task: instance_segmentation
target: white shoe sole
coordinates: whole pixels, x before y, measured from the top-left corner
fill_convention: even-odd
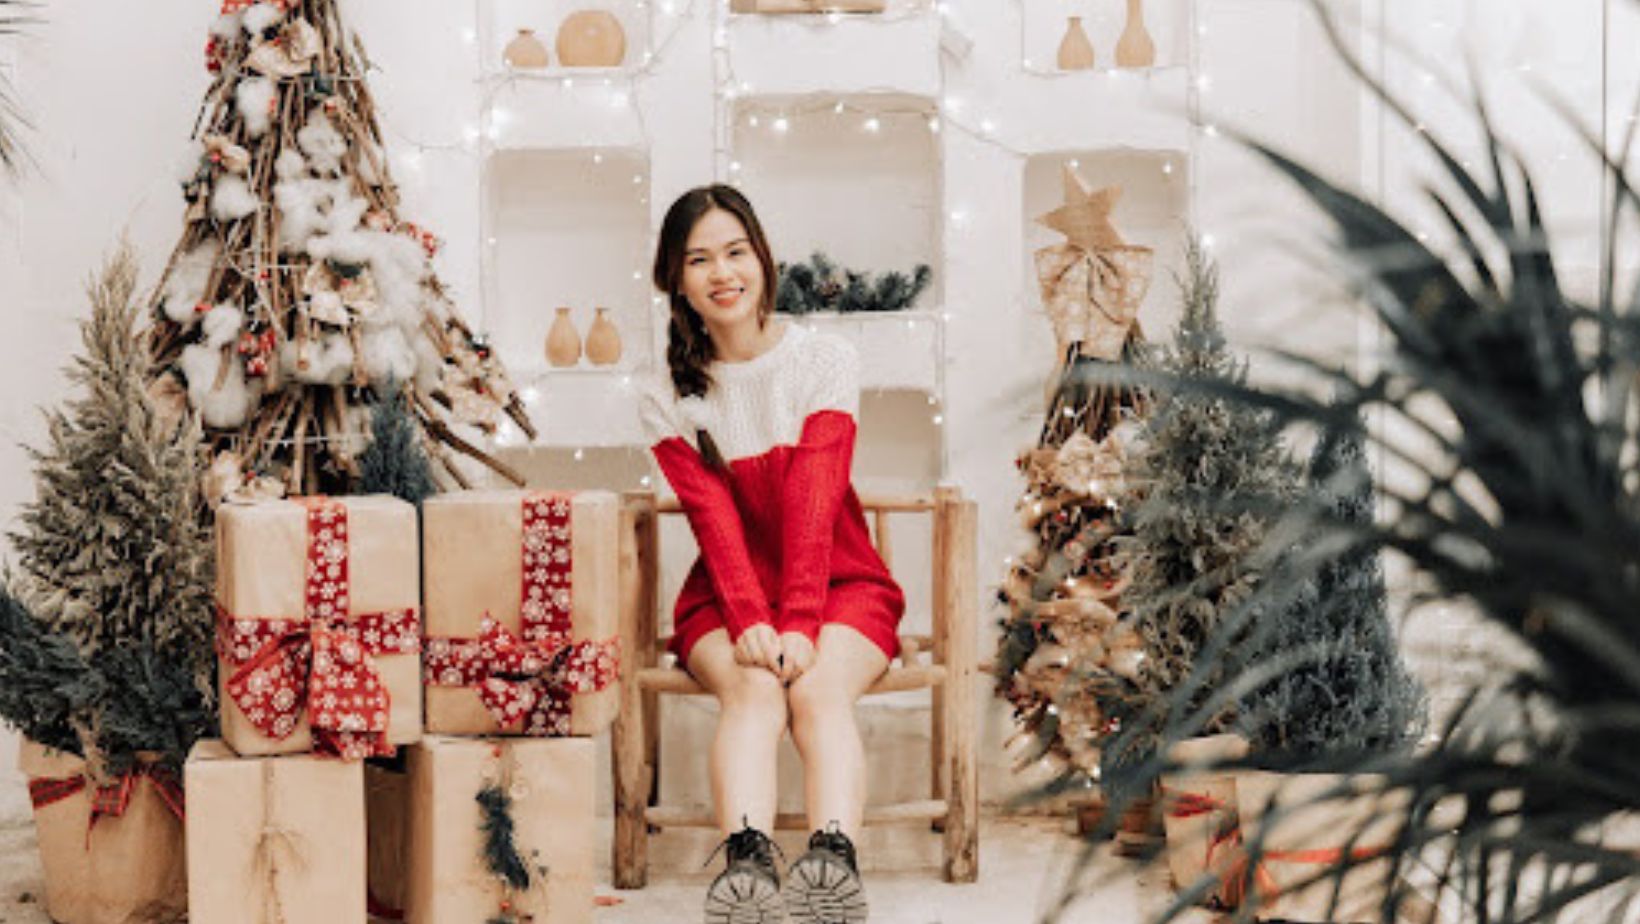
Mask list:
[[[708,887],[705,904],[704,924],[783,924],[785,918],[779,887],[768,878],[746,869],[724,871]]]
[[[861,879],[844,864],[828,855],[807,854],[791,867],[785,888],[786,911],[791,924],[862,924],[867,920],[868,908]]]

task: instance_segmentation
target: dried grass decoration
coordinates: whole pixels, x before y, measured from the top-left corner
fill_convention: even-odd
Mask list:
[[[1044,306],[1053,327],[1059,356],[1065,356],[1071,344],[1077,344],[1079,355],[1110,361],[1119,361],[1128,338],[1136,330],[1138,310],[1150,286],[1153,258],[1152,248],[1127,244],[1111,222],[1111,213],[1121,193],[1119,186],[1093,190],[1069,164],[1064,167],[1064,205],[1038,218],[1041,223],[1065,235],[1067,242],[1036,250],[1035,261]]]
[[[204,101],[180,181],[188,204],[184,230],[152,299],[155,375],[184,386],[188,405],[202,415],[212,452],[230,451],[241,461],[247,477],[273,475],[291,492],[345,491],[358,475],[357,457],[370,439],[370,401],[401,389],[408,394],[425,444],[447,481],[467,487],[472,470],[458,465],[451,451],[473,458],[519,485],[519,476],[475,445],[509,417],[530,437],[536,435],[511,382],[489,345],[463,323],[430,262],[442,242],[399,215],[400,193],[389,172],[360,42],[343,27],[336,0],[226,1],[206,49],[207,67],[216,75]]]

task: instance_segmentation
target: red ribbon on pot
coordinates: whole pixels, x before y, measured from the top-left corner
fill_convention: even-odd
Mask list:
[[[1371,860],[1388,852],[1385,847],[1337,848],[1321,848],[1305,850],[1264,850],[1256,865],[1252,864],[1250,854],[1244,849],[1242,836],[1239,827],[1227,841],[1243,850],[1224,878],[1223,899],[1229,907],[1238,907],[1246,900],[1249,887],[1260,897],[1261,902],[1274,901],[1283,891],[1267,867],[1268,863],[1286,863],[1312,865],[1333,865],[1344,861],[1346,857],[1353,861]]]
[[[474,687],[487,708],[504,729],[523,722],[522,732],[528,736],[562,736],[571,733],[572,697],[597,692],[615,682],[619,673],[619,639],[572,642],[572,569],[571,494],[531,492],[522,499],[521,636],[485,613],[478,638],[428,638],[424,672],[428,686]]]
[[[126,770],[113,782],[95,787],[91,797],[91,810],[87,830],[88,848],[91,830],[102,817],[117,818],[124,816],[136,786],[143,780],[148,781],[172,813],[180,820],[185,819],[185,795],[175,770],[160,765],[139,763]],[[89,777],[82,773],[66,777],[28,779],[28,786],[32,807],[37,810],[69,798],[87,789],[91,784]]]
[[[394,747],[386,741],[391,699],[373,658],[380,655],[417,654],[420,650],[420,619],[415,608],[348,616],[350,600],[348,522],[346,505],[329,498],[302,498],[308,517],[305,613],[302,617],[266,619],[238,617],[218,605],[217,651],[232,668],[225,688],[247,718],[262,734],[281,739],[295,731],[297,718],[306,707],[317,751],[350,759],[393,755]]]

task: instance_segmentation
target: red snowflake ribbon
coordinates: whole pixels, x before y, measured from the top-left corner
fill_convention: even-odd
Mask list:
[[[308,513],[307,574],[304,617],[263,619],[234,616],[218,605],[218,651],[233,669],[225,688],[247,718],[262,734],[281,739],[295,731],[298,716],[307,707],[317,751],[350,759],[392,755],[395,749],[386,740],[391,698],[374,661],[375,656],[419,653],[419,612],[413,608],[349,616],[349,550],[347,510],[340,502],[323,498],[300,499]]]
[[[171,768],[153,764],[137,764],[126,771],[114,782],[96,787],[91,798],[91,811],[87,828],[87,847],[92,829],[102,817],[118,818],[124,816],[137,783],[147,780],[178,820],[185,819],[185,798],[180,780]],[[37,810],[74,796],[91,786],[88,777],[84,773],[66,777],[29,779],[28,786],[32,807]]]
[[[571,493],[529,493],[523,499],[521,637],[485,613],[478,638],[428,638],[424,680],[429,686],[473,687],[503,729],[522,723],[522,733],[531,736],[561,736],[571,734],[572,697],[604,690],[619,677],[619,639],[572,642],[572,572]]]

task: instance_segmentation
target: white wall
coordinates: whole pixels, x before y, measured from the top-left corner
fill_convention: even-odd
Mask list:
[[[0,345],[0,522],[32,491],[21,443],[40,440],[38,408],[64,396],[60,370],[75,346],[75,323],[85,310],[80,285],[124,231],[138,249],[150,279],[162,266],[181,224],[173,167],[207,84],[200,52],[212,4],[196,0],[150,0],[142,4],[49,3],[44,24],[20,48],[17,80],[37,128],[30,140],[41,167],[21,186],[0,186],[0,301],[8,327]],[[1095,119],[1051,81],[1019,70],[1022,3],[1051,4],[1053,0],[950,0],[951,22],[976,43],[968,60],[944,59],[945,93],[968,101],[964,121],[996,120],[994,139],[947,130],[941,207],[964,215],[943,229],[943,293],[951,318],[946,339],[946,475],[981,503],[980,574],[989,586],[1019,542],[1010,508],[1019,490],[1012,455],[1033,438],[1042,378],[1051,360],[1045,322],[1031,315],[1022,211],[1026,152],[1064,147],[1054,135],[1070,117]],[[372,80],[408,214],[448,239],[439,269],[476,320],[481,264],[479,165],[466,131],[477,120],[476,54],[462,35],[476,26],[472,4],[437,0],[349,0],[344,5],[379,67]],[[1252,130],[1343,179],[1391,177],[1381,192],[1404,203],[1411,159],[1404,138],[1385,132],[1323,44],[1303,4],[1270,0],[1200,0],[1202,103],[1213,121]],[[1333,299],[1325,270],[1292,256],[1292,243],[1313,254],[1315,219],[1295,207],[1296,194],[1223,138],[1200,138],[1195,214],[1225,268],[1225,321],[1241,344],[1312,344],[1348,357],[1356,331],[1329,307]],[[699,0],[637,96],[650,135],[669,139],[651,158],[648,202],[654,220],[677,192],[711,178],[714,160],[707,0]],[[1367,10],[1371,21],[1382,11],[1400,32],[1434,7],[1453,8],[1444,39],[1474,39],[1483,62],[1509,59],[1511,35],[1539,36],[1528,51],[1547,73],[1570,82],[1591,115],[1588,45],[1600,0],[1576,0],[1550,18],[1543,1],[1488,2],[1474,30],[1457,0],[1380,0]],[[867,713],[875,760],[892,761],[876,779],[922,779],[916,759],[879,757],[917,735],[900,710],[890,705]],[[1000,755],[1007,711],[988,700],[982,758],[987,796],[998,797],[1017,786]],[[874,431],[883,443],[861,449],[866,475],[894,471],[897,433],[913,432],[920,448],[931,431],[885,425]],[[691,798],[705,799],[698,773],[685,769],[667,779]],[[1587,225],[1591,212],[1571,199],[1559,219],[1574,230]],[[1169,319],[1164,297],[1146,328],[1161,336]],[[982,610],[987,655],[996,611]],[[681,745],[705,719],[678,724]],[[1555,182],[1587,183],[1568,166]],[[1094,36],[1107,60],[1112,39]],[[1409,72],[1397,64],[1394,79],[1406,86]]]

